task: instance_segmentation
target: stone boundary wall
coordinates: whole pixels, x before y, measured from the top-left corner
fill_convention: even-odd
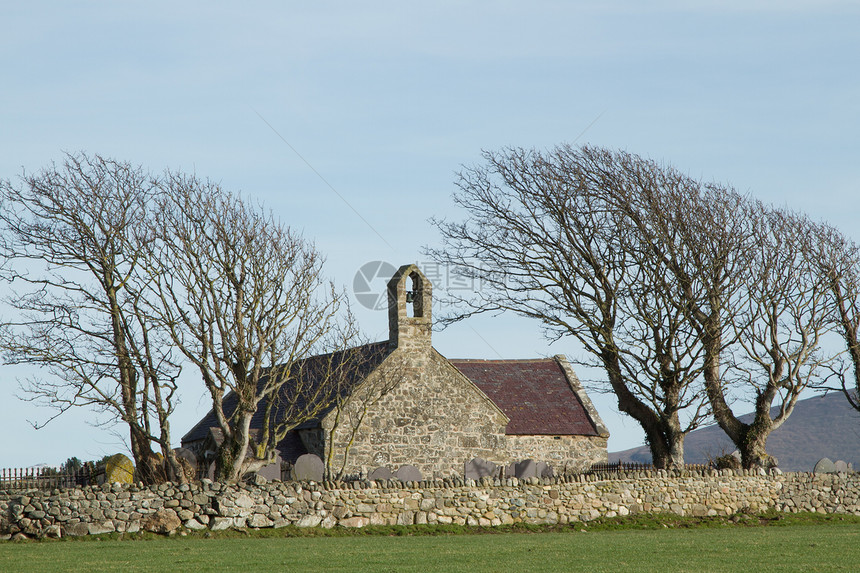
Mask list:
[[[740,511],[806,511],[860,514],[860,474],[820,474],[713,470],[704,472],[676,472],[656,471],[554,478],[460,480],[452,479],[417,482],[356,482],[352,483],[270,482],[258,478],[255,483],[230,486],[205,480],[193,484],[149,486],[110,484],[44,492],[0,492],[0,534],[4,537],[52,537],[146,530],[167,533],[183,527],[190,529],[260,528],[285,526],[360,527],[367,525],[453,524],[491,526],[521,522],[537,524],[569,523],[645,512],[700,516],[731,515]]]

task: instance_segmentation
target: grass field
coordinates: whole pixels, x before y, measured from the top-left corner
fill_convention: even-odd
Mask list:
[[[558,531],[503,533],[476,535],[368,535],[275,537],[270,530],[266,536],[172,537],[147,536],[142,539],[114,539],[0,543],[0,572],[81,571],[89,572],[186,571],[423,571],[470,572],[549,571],[856,571],[860,562],[860,520],[852,520],[770,526],[611,528],[584,532],[574,528]]]

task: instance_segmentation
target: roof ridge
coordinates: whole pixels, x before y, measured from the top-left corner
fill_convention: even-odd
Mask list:
[[[555,357],[537,357],[535,358],[511,359],[491,359],[469,358],[452,358],[447,360],[453,362],[479,362],[496,363],[519,362],[534,362],[555,361]]]

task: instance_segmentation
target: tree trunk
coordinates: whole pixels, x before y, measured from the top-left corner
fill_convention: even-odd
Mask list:
[[[657,469],[681,469],[685,466],[684,453],[684,441],[686,434],[680,431],[670,423],[663,422],[658,426],[650,426],[651,431],[646,430],[646,437],[651,453],[653,466]]]
[[[250,443],[250,421],[255,412],[244,410],[235,414],[239,418],[234,418],[235,422],[232,428],[232,432],[228,434],[227,429],[222,428],[225,438],[216,455],[215,480],[233,483],[240,481],[245,472],[245,461],[247,457]],[[240,404],[237,408],[241,408]]]
[[[190,478],[186,474],[183,464],[179,461],[178,457],[173,449],[169,447],[162,447],[162,453],[164,457],[163,464],[163,473],[166,480],[175,483],[188,483]],[[193,468],[195,473],[197,468]]]
[[[743,452],[748,426],[739,420],[732,411],[725,397],[720,366],[720,352],[722,341],[719,336],[706,336],[703,344],[705,352],[703,372],[706,392],[711,406],[712,414],[718,425],[726,434],[738,450]],[[701,324],[702,332],[720,332],[721,328],[718,321],[705,320]],[[744,467],[748,467],[745,458],[742,462]]]
[[[766,453],[766,442],[771,432],[777,427],[776,423],[770,416],[770,409],[777,392],[777,387],[772,379],[756,399],[754,419],[751,424],[744,424],[744,430],[741,440],[737,445],[741,455],[742,466],[747,469],[758,468],[769,468],[776,465],[777,460]],[[779,365],[776,370],[777,378],[781,373],[782,369]]]
[[[747,430],[745,437],[739,447],[742,466],[747,469],[756,468],[763,468],[767,469],[776,466],[777,460],[766,452],[766,443],[770,433],[770,429],[759,430],[754,423]]]
[[[684,450],[684,441],[686,434],[679,431],[672,431],[667,432],[668,438],[669,450],[666,468],[669,469],[681,469],[685,467]]]
[[[852,407],[860,411],[860,342],[858,338],[856,313],[851,312],[857,308],[854,304],[850,304],[840,285],[837,281],[832,289],[836,299],[838,314],[838,321],[841,328],[841,334],[846,344],[852,367],[854,386],[852,394],[843,378],[842,390]]]
[[[709,336],[705,341],[705,365],[704,370],[705,386],[712,409],[713,416],[741,454],[741,464],[745,469],[774,467],[778,461],[766,452],[766,441],[775,426],[770,416],[770,409],[777,392],[776,380],[780,379],[783,368],[782,364],[776,364],[775,371],[770,374],[771,378],[763,390],[759,393],[755,402],[754,421],[750,424],[744,423],[734,415],[725,398],[720,370],[720,351],[721,339]],[[705,332],[720,332],[714,325],[719,323],[715,321],[705,325]]]
[[[684,466],[683,453],[683,444],[684,434],[660,418],[646,405],[639,400],[627,387],[622,378],[617,355],[610,349],[605,349],[602,357],[605,369],[609,375],[609,381],[618,399],[619,410],[633,417],[643,429],[652,455],[652,464],[659,469],[667,469]]]
[[[137,480],[142,482],[146,485],[150,485],[161,481],[161,475],[158,458],[152,450],[150,438],[135,426],[131,426],[130,437],[131,448],[135,466],[135,476]]]
[[[236,461],[239,460],[239,466],[241,466],[241,461],[244,457],[244,449],[241,444],[233,440],[225,440],[218,449],[215,462],[215,481],[236,483],[241,477],[238,473]]]

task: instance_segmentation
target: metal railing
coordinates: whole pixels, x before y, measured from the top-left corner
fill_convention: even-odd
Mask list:
[[[600,473],[620,472],[641,471],[651,471],[657,469],[650,463],[624,462],[619,462],[612,463],[602,463],[594,464],[587,470],[583,473],[587,474]],[[672,469],[686,471],[703,471],[713,469],[713,466],[709,464],[685,464],[683,468],[674,468]]]
[[[84,466],[78,470],[72,471],[63,471],[56,468],[47,467],[33,468],[0,468],[0,489],[5,490],[38,489],[43,490],[50,490],[56,488],[67,488],[90,484],[96,481],[97,472],[88,466]]]

